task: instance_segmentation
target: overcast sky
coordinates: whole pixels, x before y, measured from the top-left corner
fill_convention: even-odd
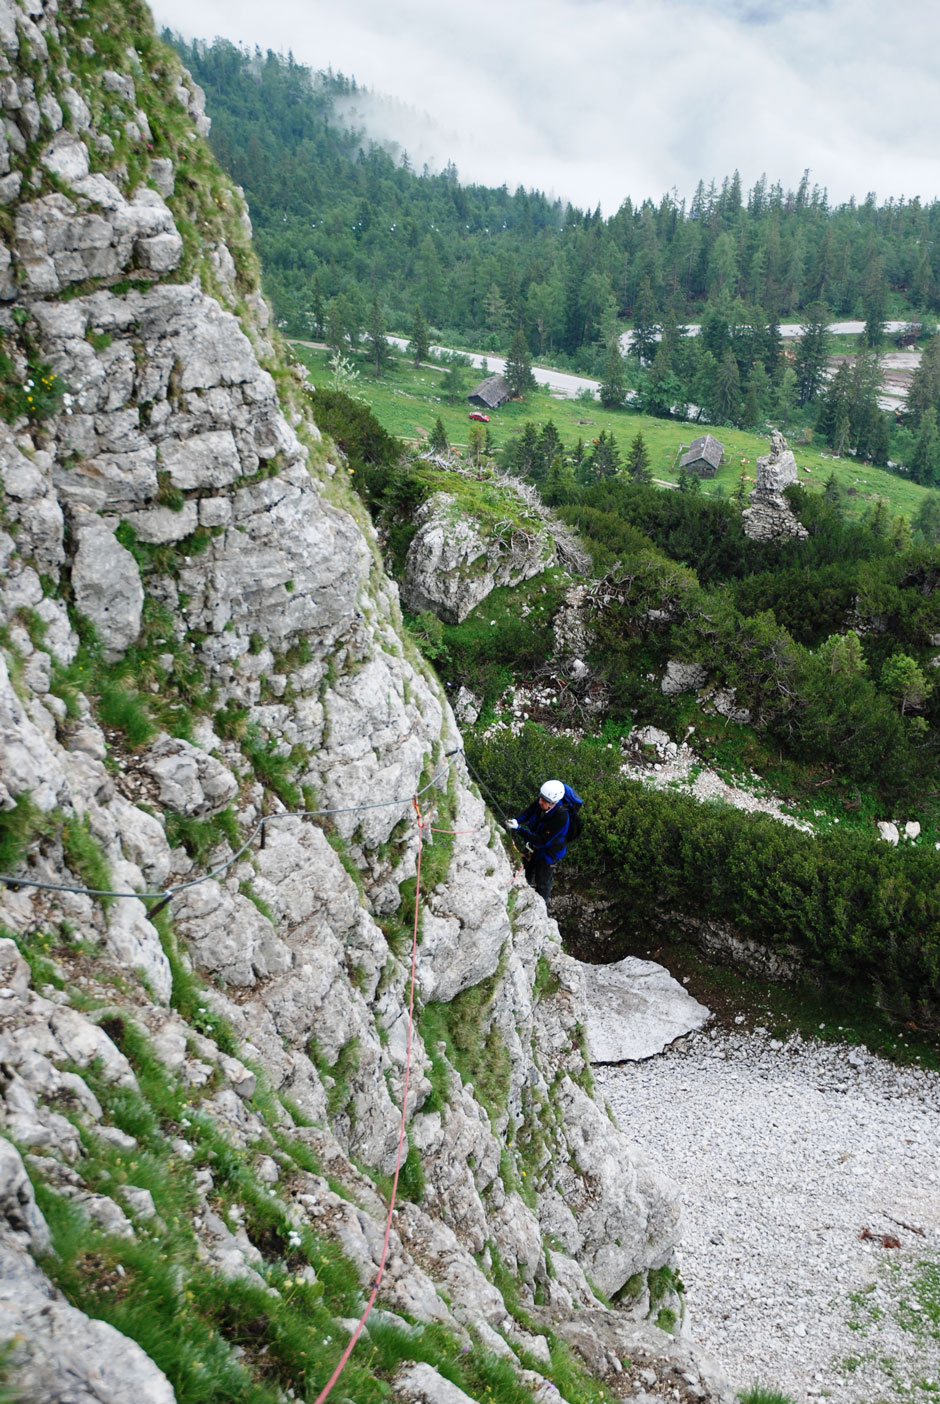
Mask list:
[[[314,68],[336,69],[407,105],[386,123],[417,169],[454,159],[462,180],[536,188],[611,215],[628,195],[636,201],[673,189],[689,200],[700,177],[707,183],[739,169],[746,189],[763,173],[795,189],[806,166],[834,202],[867,196],[940,196],[940,4],[932,0],[663,0],[394,0],[157,0],[154,18],[191,38],[226,37],[234,42],[279,50]]]

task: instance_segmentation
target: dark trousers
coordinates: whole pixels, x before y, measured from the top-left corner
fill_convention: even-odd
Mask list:
[[[554,866],[546,861],[543,857],[535,856],[530,856],[524,859],[523,867],[527,881],[543,898],[547,906],[550,898],[554,875]]]

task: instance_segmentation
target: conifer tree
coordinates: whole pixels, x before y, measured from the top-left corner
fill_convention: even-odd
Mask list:
[[[586,465],[588,477],[595,480],[607,480],[616,477],[621,465],[621,456],[614,437],[603,430],[594,444]]]
[[[608,347],[604,376],[599,392],[600,403],[606,408],[622,407],[626,394],[626,382],[624,360],[616,340],[611,340]]]
[[[881,686],[898,703],[902,716],[910,709],[921,709],[934,688],[916,661],[908,655],[901,653],[895,653],[886,661],[881,672]]]
[[[308,321],[314,338],[318,340],[324,338],[325,328],[325,308],[319,276],[317,275],[314,279],[311,291],[311,296],[308,314]]]
[[[828,346],[828,310],[824,305],[817,303],[808,310],[797,352],[795,366],[797,377],[798,396],[800,405],[804,405],[815,399],[824,381]]]
[[[537,452],[537,461],[532,470],[531,476],[538,482],[544,479],[554,458],[563,453],[563,444],[560,436],[552,420],[548,420],[542,427],[538,435]]]
[[[544,499],[551,504],[566,493],[574,483],[574,475],[572,465],[563,454],[557,454],[552,460],[541,489]]]
[[[460,353],[452,352],[447,361],[447,367],[441,381],[441,389],[448,403],[453,404],[463,396],[466,388],[466,369],[469,363],[468,358]]]
[[[660,328],[655,319],[652,291],[648,277],[641,284],[633,309],[634,326],[628,354],[637,358],[641,365],[649,364],[656,354],[657,340]]]
[[[716,375],[714,389],[713,408],[716,416],[721,422],[736,423],[740,414],[740,376],[735,358],[729,345],[725,352]]]
[[[748,386],[741,413],[742,424],[749,428],[755,428],[759,423],[761,416],[755,385],[752,376],[748,382]]]
[[[647,482],[651,481],[650,456],[641,431],[638,431],[631,443],[626,456],[625,467],[631,479],[636,482]]]
[[[445,429],[441,419],[438,415],[428,440],[428,445],[432,452],[439,453],[446,452],[449,446]]]
[[[535,382],[531,369],[531,358],[524,332],[519,328],[514,334],[506,362],[504,374],[512,395],[521,398],[529,391],[535,388]]]
[[[830,473],[824,486],[823,499],[831,506],[841,509],[844,499],[844,495],[843,490],[839,484],[834,473]]]
[[[419,304],[415,311],[409,348],[412,354],[414,367],[418,367],[421,361],[427,360],[430,348],[428,327],[422,310]]]
[[[913,376],[907,398],[907,412],[915,427],[919,427],[923,415],[930,406],[936,410],[940,405],[940,334],[933,336],[928,342]]]
[[[916,540],[929,546],[936,546],[940,541],[940,493],[930,492],[923,499],[916,515],[913,520],[913,533]]]
[[[485,437],[482,425],[475,423],[471,427],[468,445],[468,454],[476,468],[479,468],[484,453]]]
[[[378,302],[377,295],[374,295],[371,303],[367,342],[375,378],[379,378],[391,359],[391,349],[385,333]]]
[[[940,435],[938,431],[936,410],[931,405],[921,416],[920,429],[911,460],[910,469],[914,481],[925,486],[937,486],[940,481]]]
[[[339,299],[332,299],[327,312],[325,332],[325,338],[328,347],[335,352],[340,353],[347,348],[347,334],[342,314],[342,310]]]
[[[540,461],[539,434],[533,421],[526,421],[521,434],[511,440],[504,451],[506,465],[509,471],[521,477],[531,478],[535,475]]]

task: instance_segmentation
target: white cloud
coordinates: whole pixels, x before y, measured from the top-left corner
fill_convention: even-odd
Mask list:
[[[432,116],[434,124],[423,147],[417,129],[398,135],[416,164],[453,158],[464,180],[537,187],[611,214],[626,196],[656,199],[670,187],[689,197],[699,179],[720,179],[738,168],[746,187],[766,171],[770,179],[795,187],[805,167],[835,202],[876,189],[879,195],[940,195],[933,126],[940,85],[934,57],[940,48],[940,9],[927,0],[910,0],[900,11],[875,0],[571,0],[479,0],[473,5],[443,6],[436,0],[343,0],[306,0],[302,7],[287,0],[158,0],[156,18],[191,37],[216,36],[286,52],[315,68],[331,66]]]

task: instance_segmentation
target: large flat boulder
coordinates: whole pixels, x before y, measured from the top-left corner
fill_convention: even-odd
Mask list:
[[[590,1060],[595,1063],[639,1061],[660,1053],[677,1038],[701,1028],[710,1017],[710,1011],[691,996],[665,968],[654,962],[629,957],[608,965],[581,964],[587,1018],[586,1027]]]

